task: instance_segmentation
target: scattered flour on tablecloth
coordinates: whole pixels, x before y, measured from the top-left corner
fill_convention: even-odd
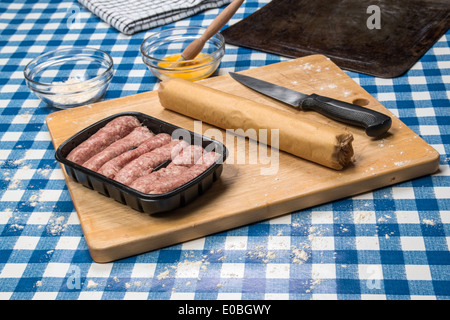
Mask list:
[[[357,211],[356,213],[355,211],[354,222],[357,223],[364,223],[369,222],[372,217],[373,217],[375,213],[372,211]]]
[[[253,250],[248,251],[247,254],[250,258],[260,259],[262,262],[267,263],[275,259],[276,257],[275,253],[272,251],[267,251],[265,245],[256,245]]]
[[[52,218],[49,220],[49,224],[47,226],[47,231],[52,235],[58,235],[65,231],[67,227],[67,223],[65,223],[65,218],[64,216],[60,216],[56,218]]]
[[[291,245],[291,260],[293,263],[302,264],[306,262],[311,257],[311,253],[312,243],[320,241],[320,237],[324,234],[315,226],[310,226],[308,230],[308,237],[307,241],[305,241],[297,245]],[[294,223],[293,225],[299,225]]]
[[[432,220],[428,219],[423,219],[422,222],[427,225],[433,226],[436,225],[436,222]]]
[[[187,252],[183,255],[186,259],[167,267],[155,277],[161,281],[176,276],[177,272],[183,272],[188,275],[189,273],[196,274],[198,270],[207,271],[207,268],[210,263],[208,260],[209,255],[205,254],[195,260],[194,252]],[[309,234],[306,240],[295,245],[291,245],[287,253],[290,257],[292,263],[303,264],[307,262],[311,257],[312,242],[320,245],[321,236],[323,236],[323,232],[316,226],[310,226],[308,229]],[[267,250],[267,244],[261,244],[253,247],[246,252],[246,257],[251,258],[258,259],[264,263],[271,263],[277,258],[276,251]],[[312,279],[308,280],[310,285],[306,292],[310,292],[323,282],[319,274],[313,274]],[[184,287],[193,285],[192,279],[178,285]],[[242,276],[238,273],[229,273],[228,278],[238,278]],[[208,253],[211,255],[223,252],[222,248],[217,250],[212,250]],[[217,287],[224,287],[227,283],[226,279],[217,284]],[[224,255],[215,259],[219,261],[224,261],[227,257]],[[291,226],[301,226],[301,223],[293,222]],[[243,250],[238,244],[236,250]],[[174,291],[178,288],[174,287],[170,290]],[[200,275],[196,280],[201,281]],[[165,287],[165,283],[161,286]]]
[[[166,270],[157,275],[157,279],[160,280],[166,279],[170,278],[170,271],[171,270],[167,269]]]
[[[92,280],[88,280],[87,288],[94,288],[98,287],[98,283],[96,283],[96,282]]]

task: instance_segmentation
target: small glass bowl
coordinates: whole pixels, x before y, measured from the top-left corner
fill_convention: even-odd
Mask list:
[[[24,77],[29,88],[43,101],[49,105],[61,109],[65,109],[92,103],[101,99],[105,94],[114,73],[113,65],[113,61],[110,55],[104,51],[92,48],[68,48],[52,51],[44,54],[31,61],[24,69]]]
[[[195,58],[191,60],[177,61],[184,49],[193,41],[198,38],[205,32],[206,28],[200,27],[177,27],[158,32],[145,39],[141,45],[140,49],[143,61],[152,73],[161,80],[177,77],[192,81],[194,81],[208,77],[215,72],[218,67],[225,52],[225,39],[219,32],[206,41],[205,45],[199,55]]]

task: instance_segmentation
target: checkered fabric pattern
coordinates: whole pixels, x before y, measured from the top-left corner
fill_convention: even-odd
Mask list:
[[[139,46],[146,36],[163,28],[185,25],[207,26],[222,8],[209,10],[186,19],[131,36],[121,34],[73,0],[2,0],[0,6],[0,299],[296,299],[450,299],[450,103],[450,32],[443,36],[406,75],[393,79],[381,79],[350,72],[348,74],[440,153],[440,170],[436,174],[309,209],[110,263],[98,264],[92,261],[59,164],[54,160],[54,150],[45,122],[45,117],[56,110],[45,105],[27,88],[23,75],[24,66],[32,59],[44,52],[69,46],[89,46],[103,49],[113,55],[116,71],[105,99],[112,99],[152,90],[157,82],[141,61]],[[247,69],[278,62],[286,58],[228,45],[218,74]],[[228,24],[233,24],[264,5],[269,1],[247,0]]]
[[[77,0],[84,6],[113,27],[125,34],[130,35],[138,32],[165,25],[182,19],[208,9],[220,7],[231,2],[231,0],[135,0]]]

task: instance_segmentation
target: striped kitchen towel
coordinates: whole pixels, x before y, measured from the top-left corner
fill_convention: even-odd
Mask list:
[[[128,35],[164,25],[186,18],[208,9],[215,8],[225,5],[233,0],[78,0],[78,2],[107,23],[122,33]]]

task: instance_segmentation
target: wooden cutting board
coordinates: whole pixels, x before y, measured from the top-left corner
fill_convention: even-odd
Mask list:
[[[346,126],[315,113],[298,111],[254,92],[238,83],[227,75],[201,80],[201,84],[241,96],[312,119],[340,127],[345,127],[353,133],[355,139],[353,144],[355,152],[354,163],[343,171],[336,171],[279,151],[277,167],[275,152],[266,164],[263,159],[253,157],[254,147],[258,145],[251,140],[236,137],[225,142],[226,132],[202,123],[202,133],[225,143],[231,152],[225,164],[221,178],[199,198],[182,208],[169,212],[151,215],[139,212],[78,184],[66,176],[67,185],[74,203],[93,260],[97,262],[107,262],[157,249],[317,205],[432,173],[438,169],[439,155],[435,150],[404,124],[328,59],[321,55],[315,55],[248,70],[243,73],[307,93],[313,92],[350,102],[361,104],[392,116],[393,124],[388,134],[380,139],[368,138],[361,129]],[[153,91],[53,113],[48,116],[46,121],[55,149],[64,141],[85,127],[112,114],[125,111],[139,111],[187,129],[194,131],[194,120],[164,109],[160,106],[157,91]],[[274,174],[264,175],[261,170],[272,167]],[[247,160],[238,162],[244,153]]]

